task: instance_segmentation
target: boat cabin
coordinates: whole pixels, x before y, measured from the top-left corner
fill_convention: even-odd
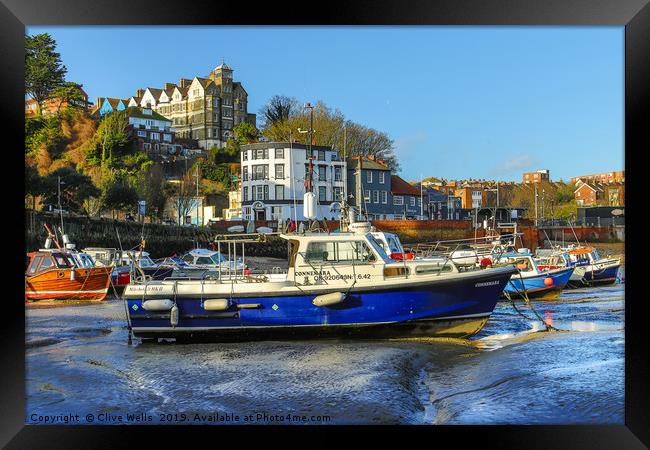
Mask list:
[[[29,276],[44,272],[49,270],[62,269],[71,269],[75,267],[75,263],[70,253],[59,251],[42,250],[40,251],[28,253],[30,259],[26,274]]]
[[[232,269],[242,269],[243,265],[239,259],[236,263],[231,261],[222,254],[217,251],[206,249],[194,249],[181,257],[180,259],[191,266],[209,268],[217,268],[221,267],[227,269],[230,265]]]
[[[524,273],[528,272],[533,273],[539,272],[539,268],[533,257],[533,253],[507,253],[502,255],[497,255],[494,260],[495,265],[498,264],[514,264],[517,269],[521,272]]]

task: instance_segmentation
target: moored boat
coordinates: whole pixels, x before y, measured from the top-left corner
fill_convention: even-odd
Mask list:
[[[106,298],[110,282],[112,267],[80,267],[76,265],[72,254],[62,249],[44,249],[34,252],[28,253],[30,260],[25,278],[25,301],[44,300],[85,300],[100,301]]]
[[[125,290],[124,297],[128,303],[129,319],[134,335],[145,338],[172,337],[178,338],[208,335],[240,339],[255,336],[321,336],[335,334],[358,336],[443,336],[468,337],[479,331],[488,320],[505,286],[516,269],[512,266],[460,271],[452,261],[442,262],[408,260],[396,261],[390,258],[370,233],[333,233],[280,234],[289,246],[288,274],[271,277],[246,275],[243,270],[227,278],[203,280],[165,280],[131,284]],[[253,237],[241,237],[241,242],[256,241]]]
[[[493,264],[497,265],[502,264],[514,264],[519,272],[513,275],[503,292],[512,297],[519,297],[544,300],[553,300],[559,298],[562,291],[566,286],[573,272],[573,267],[556,267],[558,268],[539,267],[533,257],[532,253],[523,252],[525,253],[506,253],[495,257]]]

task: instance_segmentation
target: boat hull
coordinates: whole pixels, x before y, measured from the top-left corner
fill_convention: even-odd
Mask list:
[[[598,269],[594,265],[584,266],[580,268],[576,268],[576,272],[581,271],[569,281],[572,287],[581,287],[599,285],[606,285],[615,283],[618,277],[618,272],[620,267],[620,263],[615,265],[611,265],[602,269]]]
[[[76,300],[103,301],[107,295],[113,269],[109,267],[97,267],[99,268],[75,269],[75,280],[70,279],[72,269],[54,269],[32,276],[26,276],[25,281],[25,301],[46,300]]]
[[[554,300],[558,298],[569,281],[574,269],[570,267],[571,268],[557,269],[529,277],[521,277],[517,274],[513,275],[503,292],[513,297],[522,298],[525,294],[529,299],[546,300]],[[545,279],[549,277],[553,279],[553,283],[549,286],[545,284]]]
[[[127,299],[131,325],[135,336],[156,338],[161,337],[229,339],[300,337],[321,337],[335,335],[361,337],[418,337],[427,336],[468,337],[478,332],[487,321],[513,271],[501,270],[490,275],[479,272],[474,277],[410,286],[352,290],[340,304],[316,307],[312,302],[316,296],[329,293],[321,290],[318,294],[306,293],[240,297],[234,296],[228,309],[221,311],[205,311],[201,298],[181,296],[175,299],[179,312],[178,324],[173,328],[170,323],[171,311],[145,311],[141,298]]]

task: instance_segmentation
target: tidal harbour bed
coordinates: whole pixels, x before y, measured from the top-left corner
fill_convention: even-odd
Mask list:
[[[530,307],[518,301],[517,312],[509,301],[500,302],[482,331],[469,340],[441,339],[347,340],[341,339],[223,343],[146,343],[136,339],[128,346],[124,304],[118,298],[91,305],[26,309],[26,424],[44,424],[45,417],[71,424],[405,424],[624,424],[624,283],[610,286],[563,291],[559,300],[531,303],[538,315],[559,331],[547,331]]]

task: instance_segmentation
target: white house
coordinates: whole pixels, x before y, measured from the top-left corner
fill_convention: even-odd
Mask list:
[[[284,142],[265,142],[253,144],[243,145],[241,152],[241,202],[243,220],[285,220],[289,218],[300,221],[305,219],[303,212],[303,200],[306,189],[305,181],[309,170],[309,145]],[[311,147],[313,158],[313,190],[317,200],[317,212],[316,219],[338,219],[339,213],[336,208],[331,207],[332,203],[340,201],[344,192],[346,165],[337,151],[328,146],[315,146]]]

